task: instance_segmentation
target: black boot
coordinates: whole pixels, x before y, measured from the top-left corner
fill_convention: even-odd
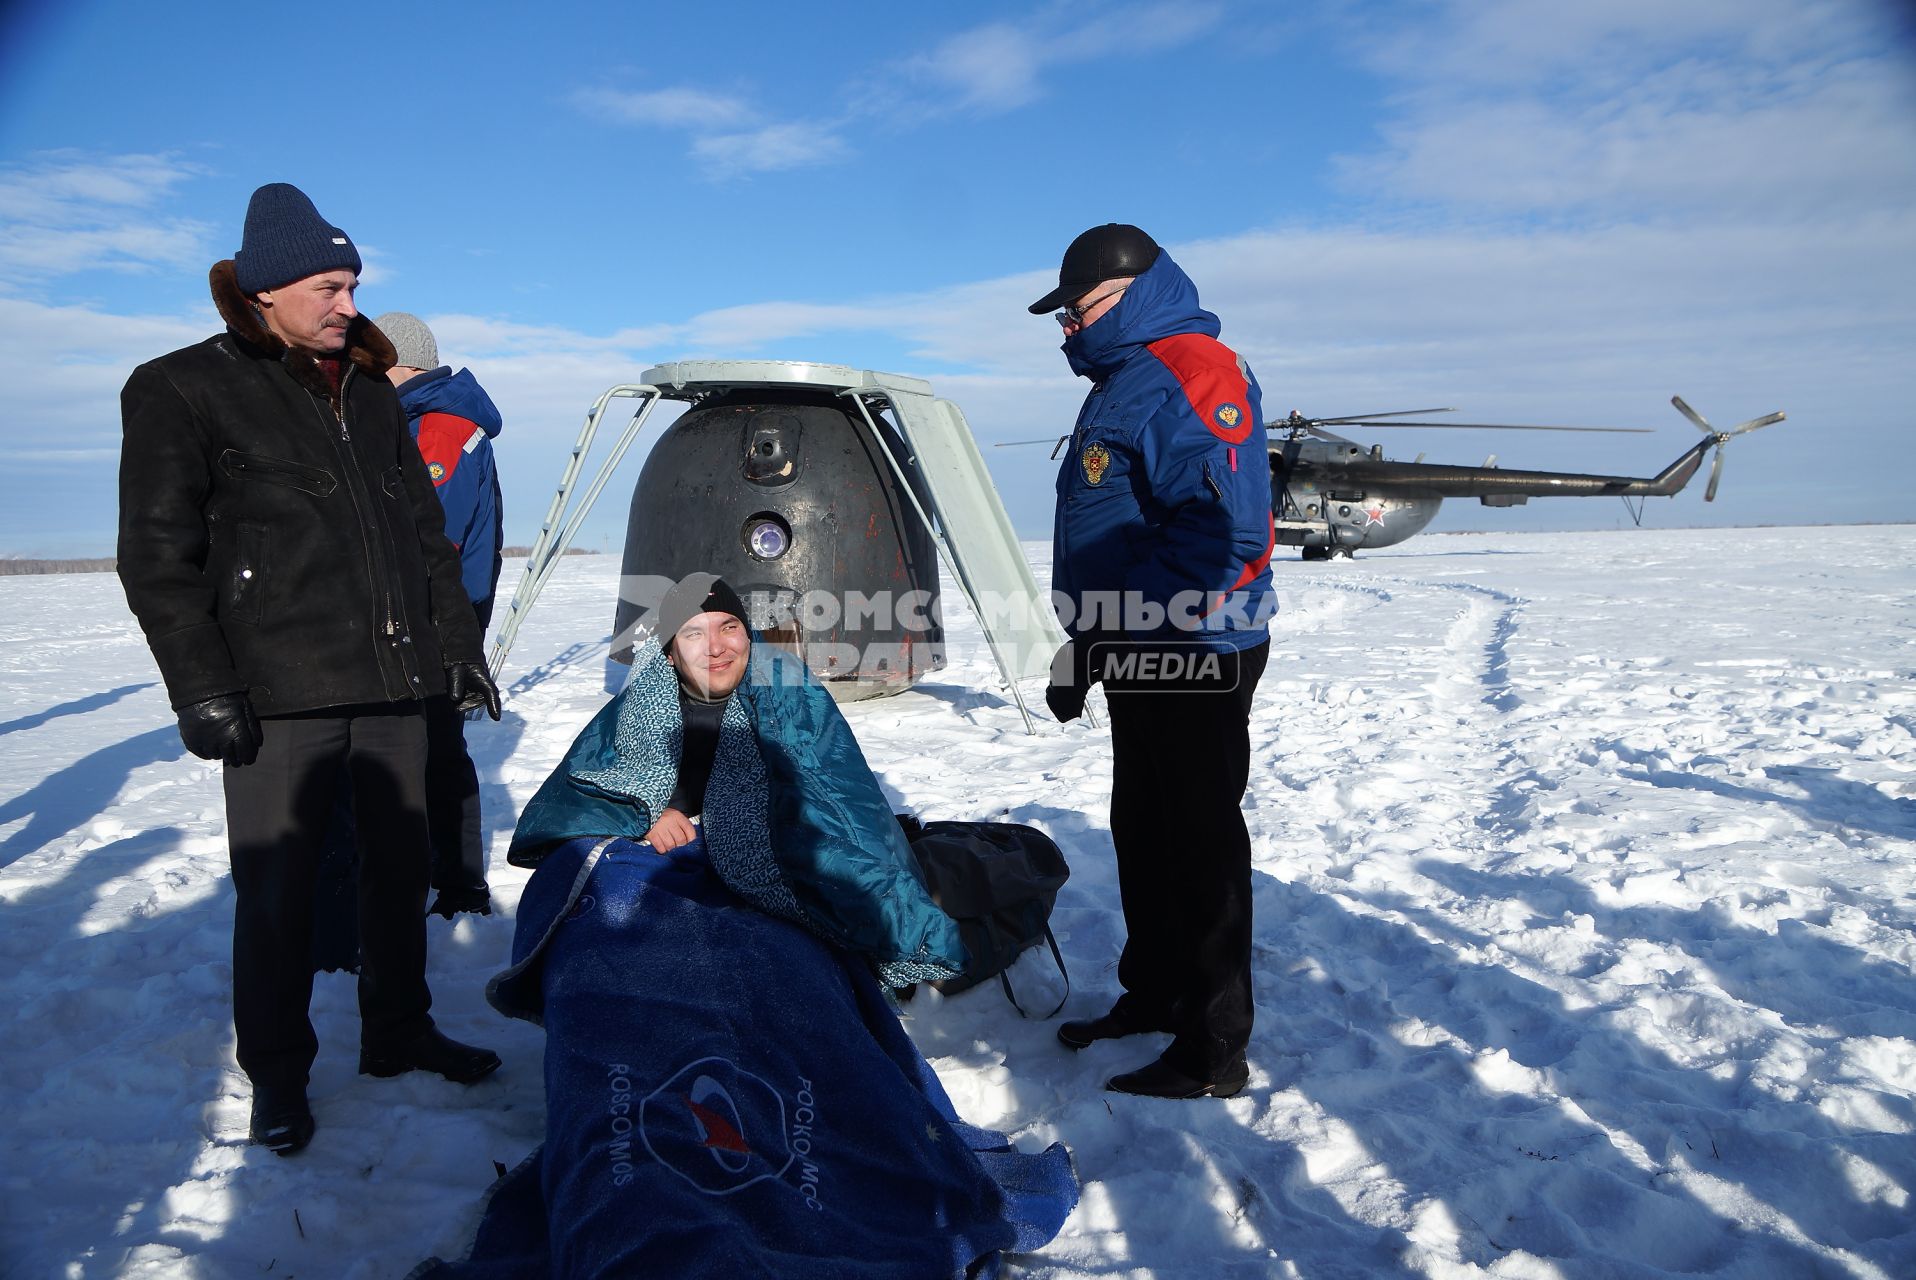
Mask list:
[[[491,1050],[461,1043],[432,1028],[406,1044],[390,1049],[362,1048],[359,1073],[380,1077],[392,1077],[417,1069],[431,1072],[457,1083],[470,1084],[489,1076],[501,1066],[501,1058]]]
[[[252,1105],[249,1137],[252,1142],[266,1147],[281,1156],[291,1155],[306,1147],[314,1135],[316,1127],[303,1087],[279,1088],[256,1085]]]
[[[1134,1095],[1174,1099],[1191,1099],[1208,1096],[1222,1098],[1232,1097],[1242,1090],[1248,1081],[1248,1065],[1241,1054],[1206,1077],[1195,1077],[1160,1058],[1140,1069],[1112,1077],[1107,1083],[1106,1090]]]
[[[1137,1034],[1168,1030],[1167,1027],[1129,1017],[1116,1008],[1099,1018],[1068,1021],[1059,1025],[1056,1035],[1059,1041],[1068,1048],[1078,1051],[1099,1040],[1115,1039]]]
[[[449,920],[463,912],[484,916],[492,915],[492,907],[487,886],[482,885],[471,888],[451,888],[441,889],[427,914],[441,916]]]

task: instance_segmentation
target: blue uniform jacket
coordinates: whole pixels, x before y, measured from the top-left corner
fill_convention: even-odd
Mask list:
[[[1103,596],[1123,605],[1122,627],[1136,638],[1197,640],[1212,648],[1246,649],[1264,641],[1275,604],[1269,564],[1273,548],[1270,477],[1258,384],[1243,360],[1217,340],[1219,319],[1200,307],[1196,286],[1162,251],[1156,262],[1133,282],[1110,312],[1062,344],[1073,371],[1095,383],[1084,403],[1057,478],[1053,587],[1067,628],[1074,636],[1115,625]]]
[[[475,606],[484,612],[495,591],[501,563],[503,506],[492,441],[502,431],[502,415],[467,368],[455,374],[446,366],[413,377],[398,388],[399,396],[445,514],[445,534],[460,551],[462,585]]]

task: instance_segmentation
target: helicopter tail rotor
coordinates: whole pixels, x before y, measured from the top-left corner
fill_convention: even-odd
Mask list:
[[[1714,500],[1720,480],[1727,443],[1733,437],[1784,420],[1785,413],[1776,412],[1746,421],[1728,429],[1719,431],[1678,396],[1672,395],[1672,405],[1702,431],[1712,438],[1716,451],[1704,496],[1706,502]]]

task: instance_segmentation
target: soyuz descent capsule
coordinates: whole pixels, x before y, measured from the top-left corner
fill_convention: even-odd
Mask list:
[[[603,393],[588,414],[488,658],[493,671],[501,671],[518,631],[606,483],[658,405],[670,399],[688,407],[654,444],[632,494],[610,657],[628,665],[667,589],[692,573],[716,573],[734,586],[766,641],[785,646],[841,701],[900,692],[947,661],[941,592],[957,590],[1028,733],[1036,729],[1020,682],[1046,677],[1065,637],[1036,583],[962,411],[920,378],[800,360],[704,360],[665,363]],[[584,463],[609,408],[636,401],[634,412],[590,482],[580,485]],[[608,693],[625,677],[608,670]]]
[[[653,445],[632,494],[621,570],[627,582],[678,579],[698,571],[718,573],[739,592],[762,636],[795,652],[840,701],[897,692],[944,665],[936,547],[919,513],[928,506],[923,483],[907,460],[900,478],[857,408],[841,395],[803,385],[726,388],[694,403]],[[633,626],[640,621],[645,601],[622,592],[615,621],[615,659],[631,661]],[[895,428],[882,412],[871,419],[892,459],[909,459]]]

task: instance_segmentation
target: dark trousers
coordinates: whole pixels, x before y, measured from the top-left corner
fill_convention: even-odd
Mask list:
[[[426,787],[428,820],[432,850],[430,886],[439,891],[484,891],[489,886],[482,834],[479,779],[465,741],[464,714],[455,710],[449,698],[428,699],[425,704],[428,736]],[[472,603],[481,635],[488,629],[495,596]]]
[[[464,740],[464,715],[455,709],[449,697],[428,698],[424,703],[427,736],[426,801],[432,855],[430,885],[440,891],[485,890],[488,884],[481,828],[480,787],[477,772]]]
[[[254,765],[224,769],[229,846],[236,900],[234,936],[234,1011],[240,1066],[255,1083],[281,1088],[304,1086],[318,1045],[308,1014],[313,978],[314,897],[342,770],[350,780],[359,841],[357,904],[361,938],[358,988],[362,1046],[384,1052],[432,1028],[427,982],[425,912],[428,866],[424,784],[426,728],[416,703],[262,720],[262,748]]]
[[[1241,808],[1249,770],[1248,712],[1269,653],[1269,641],[1242,652],[1212,652],[1216,663],[1193,662],[1203,654],[1187,647],[1167,647],[1157,652],[1188,664],[1177,676],[1150,678],[1141,673],[1106,680],[1114,756],[1111,821],[1127,935],[1119,966],[1120,1014],[1135,1023],[1175,1033],[1165,1060],[1190,1075],[1205,1079],[1245,1050],[1254,1017],[1250,967],[1252,933],[1250,843]]]

